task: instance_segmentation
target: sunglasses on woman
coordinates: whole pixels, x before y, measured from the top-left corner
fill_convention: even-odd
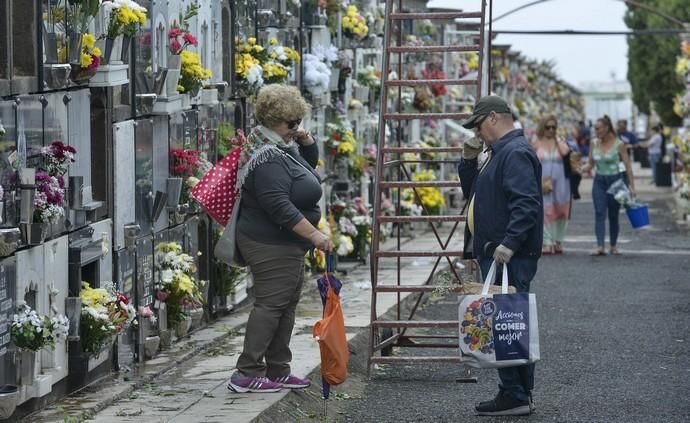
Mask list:
[[[555,125],[546,125],[543,127],[547,130],[556,130],[557,128],[557,126]]]
[[[295,119],[297,120],[287,121],[286,121],[288,129],[293,130],[297,128],[300,124],[302,121],[302,119]]]

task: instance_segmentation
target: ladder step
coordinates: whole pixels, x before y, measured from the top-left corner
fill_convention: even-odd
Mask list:
[[[447,152],[458,153],[462,153],[463,149],[462,147],[384,147],[380,150],[384,153],[402,154],[409,153],[420,153],[433,152],[438,153]]]
[[[423,53],[442,52],[478,52],[482,49],[480,45],[448,45],[446,46],[390,46],[388,49],[390,53],[415,53],[419,52]]]
[[[385,83],[386,86],[413,86],[436,85],[477,85],[478,80],[474,79],[428,79],[406,80],[400,80],[397,79],[393,80],[386,80]]]
[[[460,181],[384,181],[378,183],[379,187],[384,188],[403,188],[426,187],[461,187]]]
[[[388,251],[376,251],[375,254],[376,257],[439,257],[461,257],[465,254],[461,251],[454,251],[450,250],[440,251],[409,251],[392,250]]]
[[[462,222],[466,221],[466,217],[461,215],[433,215],[429,216],[381,216],[376,219],[382,223],[393,222],[400,223],[423,222],[429,223],[436,222]]]
[[[434,20],[457,19],[463,19],[482,18],[482,12],[426,12],[424,13],[393,13],[388,17],[392,20],[404,20],[408,19],[415,20],[431,19]]]
[[[384,321],[380,320],[376,320],[371,322],[372,327],[402,328],[459,328],[459,321],[456,320],[452,321],[420,321],[402,320],[396,321],[388,320]]]
[[[444,119],[463,120],[468,118],[473,114],[469,113],[387,113],[383,115],[385,120],[405,120],[428,119]]]
[[[394,364],[417,363],[439,362],[444,363],[460,363],[463,361],[459,355],[457,356],[429,356],[411,357],[377,356],[371,357],[370,361],[375,364]]]
[[[387,293],[413,292],[431,292],[437,289],[439,287],[430,285],[416,286],[408,286],[386,285],[378,285],[375,289],[376,292]],[[457,288],[458,290],[463,287],[458,284]]]

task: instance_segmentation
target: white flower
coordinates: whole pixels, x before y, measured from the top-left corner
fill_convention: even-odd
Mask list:
[[[263,68],[259,65],[255,65],[248,71],[247,76],[247,80],[250,85],[262,86],[264,82],[262,75],[263,75]]]
[[[166,284],[171,283],[173,280],[173,270],[169,269],[164,269],[166,270],[161,271],[161,281]]]

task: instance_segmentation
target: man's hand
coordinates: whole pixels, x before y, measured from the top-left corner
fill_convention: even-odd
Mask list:
[[[479,154],[483,149],[483,145],[481,141],[478,137],[474,137],[464,142],[463,147],[462,156],[464,159],[471,160],[476,159]]]
[[[495,249],[493,257],[496,262],[500,264],[505,264],[509,263],[514,253],[512,250],[502,244]]]

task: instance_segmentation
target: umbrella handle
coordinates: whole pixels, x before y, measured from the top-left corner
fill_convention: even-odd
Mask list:
[[[332,251],[327,251],[325,252],[326,258],[326,272],[332,272],[333,270],[333,260],[334,260]]]

